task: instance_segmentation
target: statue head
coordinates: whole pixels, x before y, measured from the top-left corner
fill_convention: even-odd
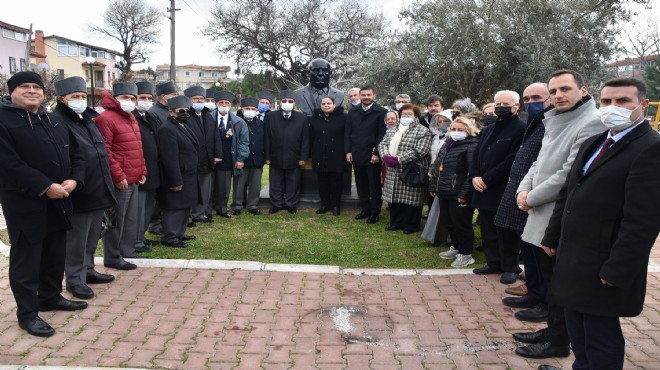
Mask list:
[[[308,69],[310,73],[310,85],[320,89],[324,88],[329,86],[330,76],[332,72],[330,63],[324,59],[319,58],[312,60],[309,64]]]

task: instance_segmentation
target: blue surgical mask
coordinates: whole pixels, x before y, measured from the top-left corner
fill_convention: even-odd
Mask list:
[[[528,114],[529,118],[533,118],[537,117],[544,112],[544,102],[532,102],[530,103],[524,103],[525,109]]]
[[[260,113],[264,113],[270,110],[270,108],[267,104],[261,103],[258,106],[258,110]]]
[[[204,109],[205,105],[203,102],[197,102],[192,104],[192,109],[193,109],[198,112],[200,112]]]

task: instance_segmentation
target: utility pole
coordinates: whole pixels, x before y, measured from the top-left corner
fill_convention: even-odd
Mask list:
[[[176,8],[175,0],[170,0],[170,8],[166,10],[171,13],[170,14],[171,27],[170,30],[171,46],[170,44],[171,51],[170,70],[170,80],[176,83],[176,78],[175,55],[175,11],[181,10]]]
[[[32,33],[32,29],[33,25],[31,22],[29,31],[27,36],[28,36],[26,45],[25,56],[26,71],[29,71],[31,62],[30,57],[31,51],[31,47],[32,37],[31,39]],[[36,46],[35,44],[35,48],[36,50]]]

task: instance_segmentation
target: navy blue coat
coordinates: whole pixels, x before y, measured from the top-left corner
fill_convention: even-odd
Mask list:
[[[383,139],[386,129],[384,120],[387,110],[374,102],[370,109],[365,112],[360,105],[350,111],[347,115],[347,122],[345,131],[344,150],[345,153],[352,153],[353,165],[370,165],[371,155],[379,155],[378,146]]]
[[[190,208],[196,205],[198,201],[197,176],[198,160],[198,144],[194,134],[188,127],[183,127],[171,116],[158,130],[159,142],[159,147],[161,155],[161,170],[160,207],[167,210],[173,210]],[[180,191],[173,191],[169,189],[180,185],[184,186]]]
[[[213,117],[209,112],[207,108],[203,108],[201,116],[197,116],[195,111],[191,108],[189,112],[191,116],[188,122],[188,127],[192,130],[196,137],[199,145],[199,158],[198,173],[211,173],[214,169],[213,158],[223,158],[223,151],[221,138]]]
[[[298,161],[307,161],[309,158],[309,128],[307,118],[304,113],[296,111],[292,111],[289,119],[285,121],[282,110],[277,110],[267,113],[264,120],[265,132],[265,159],[269,161],[271,166],[278,169],[292,169],[299,168]]]
[[[347,168],[347,163],[345,159],[344,144],[344,138],[347,115],[344,112],[343,107],[337,106],[333,112],[327,117],[320,109],[315,110],[310,122],[310,140],[312,164],[313,170],[317,172],[345,172]]]
[[[263,122],[256,117],[252,120],[245,119],[249,134],[249,155],[245,162],[245,168],[262,168],[265,162],[265,127]]]
[[[139,189],[144,190],[157,190],[160,186],[160,169],[158,143],[157,127],[152,120],[152,116],[146,113],[143,117],[136,109],[133,113],[139,126],[142,143],[143,154],[147,171],[145,184],[139,185]]]

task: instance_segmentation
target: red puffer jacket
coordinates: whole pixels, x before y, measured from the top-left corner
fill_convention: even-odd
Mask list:
[[[119,102],[109,93],[105,91],[101,93],[102,101],[102,106],[105,110],[97,117],[94,120],[105,142],[109,158],[112,181],[116,184],[126,179],[129,184],[136,184],[147,174],[145,162],[143,155],[142,142],[139,127],[135,118],[133,115],[122,110]]]

